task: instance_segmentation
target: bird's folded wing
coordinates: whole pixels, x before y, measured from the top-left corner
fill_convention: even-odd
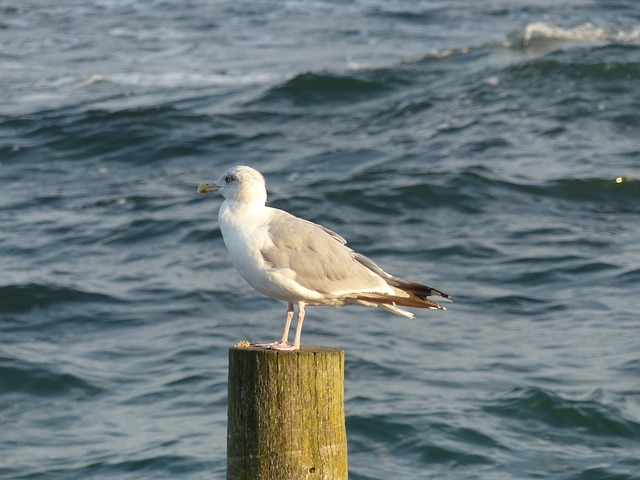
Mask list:
[[[355,292],[383,292],[387,290],[386,281],[356,259],[355,253],[345,245],[346,241],[336,233],[312,222],[301,219],[282,211],[275,211],[267,227],[270,241],[261,250],[262,257],[275,269],[287,269],[295,273],[295,281],[306,288],[326,295],[337,296]]]

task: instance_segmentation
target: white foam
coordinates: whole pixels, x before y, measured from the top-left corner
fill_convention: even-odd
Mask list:
[[[603,28],[597,27],[590,23],[586,23],[578,26],[572,29],[565,29],[552,25],[541,22],[535,22],[526,26],[523,33],[523,40],[526,45],[537,39],[569,41],[594,41],[606,39],[607,34]]]
[[[99,74],[93,74],[75,84],[74,88],[83,88],[105,82],[126,86],[165,87],[197,87],[262,84],[273,82],[279,80],[281,75],[266,73],[256,73],[232,75],[166,72],[158,74],[134,73],[117,73],[105,75]]]
[[[593,42],[607,40],[623,42],[631,42],[640,40],[640,27],[627,31],[621,30],[612,32],[588,22],[577,26],[573,28],[566,29],[555,25],[543,22],[534,22],[529,24],[520,32],[514,35],[509,36],[505,43],[507,47],[519,46],[526,47],[538,46],[551,42]]]

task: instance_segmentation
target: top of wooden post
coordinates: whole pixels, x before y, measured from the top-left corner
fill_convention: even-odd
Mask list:
[[[270,349],[266,347],[252,345],[248,346],[234,346],[230,348],[230,351],[254,351],[263,352],[286,355],[289,354],[300,354],[304,355],[313,354],[329,354],[343,352],[343,350],[337,348],[315,345],[301,345],[299,350],[295,351],[282,351]]]

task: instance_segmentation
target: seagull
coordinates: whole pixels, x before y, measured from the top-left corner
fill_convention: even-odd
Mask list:
[[[409,307],[445,310],[445,307],[427,297],[438,297],[438,301],[450,301],[448,294],[428,286],[403,280],[387,273],[369,258],[352,250],[342,236],[322,226],[279,209],[266,206],[267,196],[265,179],[261,173],[249,166],[236,166],[227,170],[214,182],[205,182],[198,185],[197,193],[219,192],[224,198],[218,213],[219,224],[231,261],[247,283],[262,294],[288,303],[284,332],[280,341],[255,345],[279,351],[295,351],[300,349],[300,341],[306,306],[330,306],[361,305],[381,308],[406,318],[414,318],[414,314],[398,307]],[[299,308],[294,345],[288,343],[289,332],[294,312],[294,303]]]

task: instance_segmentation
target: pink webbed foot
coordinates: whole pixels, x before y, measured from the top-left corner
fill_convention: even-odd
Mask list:
[[[294,351],[299,350],[299,346],[289,344],[285,341],[286,342],[276,342],[264,344],[254,344],[254,346],[261,347],[272,350],[281,351]]]
[[[253,346],[267,348],[269,349],[273,347],[282,345],[284,343],[281,341],[275,341],[277,342],[265,343],[258,343],[252,344]],[[287,345],[287,343],[285,340],[284,345]]]
[[[269,347],[270,349],[278,351],[295,351],[299,350],[300,346],[298,345],[291,345],[287,343],[283,343],[285,344],[280,344]]]

